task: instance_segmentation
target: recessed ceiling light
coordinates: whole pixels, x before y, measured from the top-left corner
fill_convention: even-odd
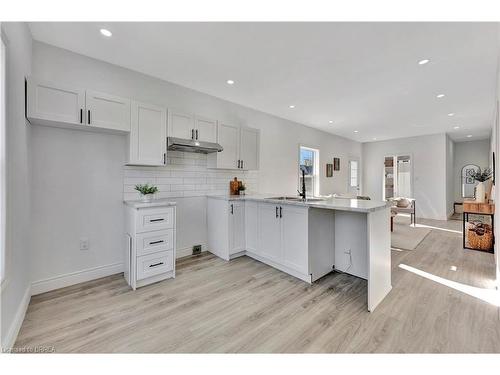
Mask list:
[[[103,35],[107,37],[111,37],[112,36],[112,32],[106,29],[100,29],[100,33]]]
[[[460,126],[455,126],[452,128],[456,130],[460,129]]]
[[[428,59],[425,59],[421,60],[417,63],[420,65],[424,65],[430,62],[430,60]]]
[[[453,115],[454,117],[455,113],[448,113],[448,116],[452,117]]]
[[[445,94],[439,94],[435,97],[440,98],[446,97],[445,96]]]
[[[294,109],[295,107],[295,105],[289,105],[290,110],[291,109]]]
[[[331,120],[329,120],[329,123],[332,124],[334,122]]]
[[[354,130],[354,133],[358,133],[359,131],[358,130]]]
[[[228,85],[233,85],[235,83],[234,80],[230,80],[230,79],[226,81]]]
[[[468,136],[467,134],[467,138],[471,138],[473,136],[469,134]]]

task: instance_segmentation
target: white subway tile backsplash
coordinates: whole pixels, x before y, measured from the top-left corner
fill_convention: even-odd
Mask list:
[[[210,169],[206,168],[207,160],[206,154],[187,153],[176,151],[168,151],[166,166],[158,167],[124,166],[124,173],[123,196],[125,200],[135,200],[140,199],[140,194],[134,190],[136,184],[153,184],[159,187],[159,192],[154,195],[158,198],[193,197],[211,194],[227,194],[229,190],[229,182],[235,177],[244,182],[249,192],[258,192],[259,171],[219,170]]]

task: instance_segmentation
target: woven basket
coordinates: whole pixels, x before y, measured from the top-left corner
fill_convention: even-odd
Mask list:
[[[484,250],[491,250],[493,247],[493,236],[492,229],[491,225],[480,222],[471,222],[466,225],[468,247],[475,249]]]

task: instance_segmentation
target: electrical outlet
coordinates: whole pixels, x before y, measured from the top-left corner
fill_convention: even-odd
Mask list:
[[[193,255],[197,255],[201,253],[201,245],[196,245],[192,247],[194,248],[193,249],[192,253]]]
[[[89,242],[88,238],[84,237],[80,238],[80,250],[84,251],[89,249]]]

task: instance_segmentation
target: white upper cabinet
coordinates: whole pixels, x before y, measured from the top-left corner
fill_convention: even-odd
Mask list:
[[[27,115],[28,119],[43,122],[54,122],[62,124],[83,124],[84,120],[85,100],[85,90],[67,86],[46,82],[36,80],[30,77],[27,84]]]
[[[228,169],[255,170],[259,168],[259,157],[260,131],[256,129],[224,123],[219,121],[217,125],[217,141],[223,148],[222,152],[209,154],[207,157],[207,165],[209,168]]]
[[[211,154],[207,157],[207,161],[210,167],[225,169],[238,169],[239,151],[240,126],[219,122],[217,128],[217,142],[223,147],[223,151]]]
[[[83,130],[104,131],[121,133],[130,131],[130,99],[90,90],[86,90],[57,83],[43,82],[30,77],[27,81],[27,117],[31,123],[49,126],[63,127]]]
[[[259,130],[251,128],[245,127],[241,127],[240,134],[240,168],[246,170],[255,170],[259,169],[259,146],[260,134]]]
[[[202,117],[196,116],[195,121],[195,139],[197,140],[214,143],[217,142],[217,122],[218,121]]]
[[[131,105],[129,99],[90,90],[86,90],[86,96],[87,124],[93,126],[127,132],[130,131],[130,111]]]
[[[168,136],[173,137],[187,139],[194,139],[195,134],[194,127],[194,118],[192,115],[175,111],[170,110],[169,113],[170,114],[168,128]]]
[[[129,144],[129,159],[127,164],[132,165],[139,165],[162,166],[166,164],[166,148],[167,126],[167,109],[149,104],[141,103],[133,101],[131,104],[131,130],[128,138]]]

